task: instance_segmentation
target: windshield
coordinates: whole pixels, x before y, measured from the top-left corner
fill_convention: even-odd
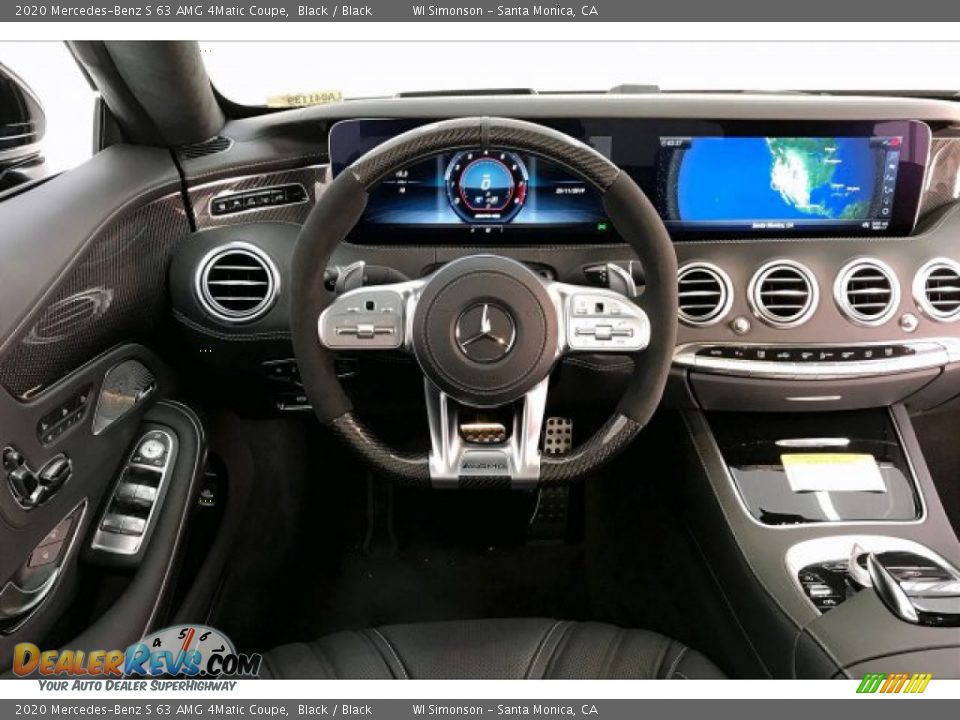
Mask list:
[[[278,106],[431,91],[528,88],[539,92],[606,91],[625,84],[655,86],[665,91],[702,90],[752,90],[769,92],[793,90],[942,92],[958,86],[956,75],[960,62],[960,43],[912,42],[595,42],[513,41],[445,42],[348,42],[232,43],[228,42],[202,43],[203,55],[213,82],[226,97],[241,104]]]

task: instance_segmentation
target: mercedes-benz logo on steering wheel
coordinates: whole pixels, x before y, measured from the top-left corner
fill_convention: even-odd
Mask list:
[[[512,316],[502,308],[492,303],[480,303],[467,308],[456,321],[455,334],[457,344],[462,353],[468,358],[479,363],[491,363],[501,360],[511,351],[516,339],[516,327]]]

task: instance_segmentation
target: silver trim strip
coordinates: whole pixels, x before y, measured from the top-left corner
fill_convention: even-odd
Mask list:
[[[248,180],[253,179],[265,178],[273,175],[310,170],[321,170],[329,173],[331,167],[329,163],[315,163],[295,168],[271,170],[260,173],[249,173],[241,175],[231,176],[227,176],[219,179],[197,184],[191,184],[187,190],[191,193],[214,187],[218,185],[231,184]],[[243,190],[234,190],[238,193],[249,191],[255,191],[261,188],[254,187]],[[243,170],[243,167],[237,169]]]
[[[776,447],[793,448],[824,448],[829,447],[836,448],[849,446],[851,442],[849,438],[841,437],[808,437],[804,438],[786,438],[775,441]]]
[[[674,365],[700,371],[735,376],[793,380],[819,380],[870,377],[937,368],[960,361],[960,338],[935,338],[927,340],[838,344],[793,344],[773,345],[749,343],[689,343],[676,347],[673,360]],[[728,347],[750,349],[790,350],[800,348],[831,349],[842,348],[883,347],[892,345],[909,347],[915,352],[910,355],[888,358],[842,362],[794,362],[764,361],[730,358],[717,358],[698,355],[699,351],[714,347]]]

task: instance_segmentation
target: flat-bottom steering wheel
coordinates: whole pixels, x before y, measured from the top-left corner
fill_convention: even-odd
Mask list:
[[[497,118],[465,118],[436,123],[411,130],[375,148],[343,170],[319,198],[299,234],[293,260],[291,319],[294,347],[304,387],[318,417],[377,470],[394,479],[422,486],[533,488],[577,480],[620,452],[649,420],[661,399],[675,344],[677,311],[676,258],[670,237],[653,206],[631,178],[598,152],[566,135],[533,123]],[[426,277],[401,283],[362,287],[337,295],[328,291],[323,278],[331,255],[361,218],[372,185],[410,164],[441,153],[460,150],[507,150],[542,157],[585,179],[599,192],[609,221],[640,258],[645,277],[643,293],[631,299],[611,290],[546,281],[521,263],[498,255],[477,254],[455,259]],[[333,367],[336,352],[377,351],[412,352],[424,373],[431,445],[429,454],[402,454],[383,443],[354,414]],[[634,357],[633,376],[612,417],[590,438],[563,456],[541,455],[539,448],[551,370],[560,358],[571,353],[619,353]],[[514,422],[501,433],[465,435],[460,428],[460,411],[464,409],[512,408]]]

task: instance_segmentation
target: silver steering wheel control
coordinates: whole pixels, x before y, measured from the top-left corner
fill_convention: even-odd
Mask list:
[[[425,278],[393,284],[356,288],[337,296],[318,318],[318,339],[327,348],[340,351],[399,350],[415,355],[424,373],[431,443],[429,464],[433,485],[505,480],[515,487],[536,487],[540,471],[540,437],[544,420],[550,371],[561,357],[578,352],[631,354],[644,350],[650,342],[651,328],[648,316],[632,299],[610,289],[579,286],[542,279],[519,262],[496,256],[472,256],[453,261]],[[500,423],[493,439],[462,432],[461,416],[467,409],[474,418],[479,410],[513,417]]]

